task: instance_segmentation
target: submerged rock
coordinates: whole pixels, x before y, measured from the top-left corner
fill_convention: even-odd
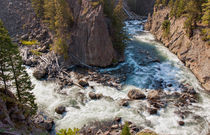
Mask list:
[[[130,104],[129,103],[126,99],[122,99],[119,101],[119,105],[122,106],[126,107]]]
[[[132,91],[131,89],[128,93],[128,97],[131,99],[136,100],[141,99],[145,99],[146,97],[146,95],[142,92],[140,90],[134,89]]]
[[[60,106],[56,108],[55,111],[55,112],[59,114],[63,114],[65,111],[65,107],[64,106]]]
[[[153,107],[149,108],[148,107],[148,112],[152,115],[157,114],[158,109]]]

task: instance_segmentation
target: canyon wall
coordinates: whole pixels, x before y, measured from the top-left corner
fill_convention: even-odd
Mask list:
[[[114,47],[111,38],[110,29],[110,19],[104,15],[102,6],[93,6],[89,0],[67,0],[71,9],[73,13],[74,20],[74,24],[70,31],[71,36],[72,37],[68,39],[67,43],[69,47],[68,52],[68,58],[66,59],[64,64],[67,66],[74,64],[80,64],[82,63],[87,65],[94,66],[105,67],[111,65],[113,61],[123,61],[123,56],[118,54]],[[31,5],[31,0],[15,0],[11,1],[7,0],[0,0],[0,18],[3,22],[5,26],[14,40],[17,41],[23,37],[23,39],[30,40],[35,39],[39,41],[41,45],[48,46],[52,43],[53,39],[53,35],[51,31],[47,29],[46,24],[42,23],[39,18],[37,18]],[[60,59],[62,63],[63,63],[63,59]]]
[[[187,35],[185,31],[184,24],[186,17],[182,17],[178,19],[172,18],[169,17],[170,9],[161,7],[158,9],[154,8],[154,12],[152,17],[148,17],[148,21],[145,25],[145,29],[148,30],[156,36],[157,40],[163,42],[166,47],[172,52],[177,55],[180,60],[192,71],[201,83],[204,88],[208,91],[210,91],[210,45],[202,40],[201,33],[199,29],[194,29],[194,34],[190,39]],[[170,33],[167,38],[165,37],[164,36],[162,28],[162,23],[167,19],[171,22],[170,29]]]
[[[148,14],[153,12],[153,7],[155,3],[155,0],[124,0],[128,3],[127,4],[130,8],[130,10],[141,16],[147,16]]]

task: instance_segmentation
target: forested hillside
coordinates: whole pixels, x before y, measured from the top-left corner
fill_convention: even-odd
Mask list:
[[[204,41],[208,41],[210,45],[210,42],[210,19],[210,1],[208,0],[156,0],[156,4],[154,5],[158,8],[156,9],[163,7],[169,7],[170,9],[170,17],[180,18],[181,17],[185,17],[187,18],[184,24],[186,31],[187,35],[190,37],[194,36],[193,35],[193,30],[196,29],[200,29],[202,32],[203,39]],[[168,25],[170,25],[169,23]]]

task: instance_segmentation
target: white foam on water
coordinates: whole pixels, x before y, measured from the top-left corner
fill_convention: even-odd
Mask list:
[[[158,133],[163,134],[188,135],[198,135],[200,134],[205,135],[208,131],[208,124],[210,121],[210,96],[200,91],[202,89],[199,83],[193,74],[183,64],[177,57],[161,44],[156,41],[153,35],[147,32],[139,33],[143,31],[142,26],[140,21],[126,22],[127,26],[125,28],[133,38],[143,42],[150,43],[156,47],[161,54],[169,59],[163,62],[151,64],[150,67],[141,66],[132,58],[134,54],[126,50],[127,56],[129,63],[124,63],[134,67],[135,74],[132,79],[141,86],[149,79],[153,78],[160,79],[164,79],[164,81],[173,83],[182,82],[190,83],[200,94],[202,102],[194,104],[188,109],[194,114],[184,119],[186,125],[182,127],[178,126],[178,121],[182,120],[173,112],[177,110],[174,106],[169,104],[166,108],[160,110],[157,115],[150,115],[145,108],[148,104],[146,100],[140,101],[131,101],[129,107],[121,107],[118,103],[120,99],[128,98],[127,94],[129,90],[134,88],[141,89],[131,85],[124,86],[122,90],[119,90],[93,82],[89,82],[91,86],[94,86],[94,89],[90,88],[82,89],[76,86],[70,88],[66,88],[61,91],[67,94],[65,96],[56,92],[59,88],[58,84],[55,82],[37,81],[32,75],[33,69],[27,69],[30,76],[35,87],[33,91],[36,97],[36,101],[38,104],[40,112],[41,110],[50,117],[54,119],[57,130],[64,128],[72,128],[76,127],[80,128],[89,122],[111,120],[117,117],[122,117],[123,121],[131,121],[140,126],[150,128]],[[92,100],[87,96],[90,91],[97,93],[101,93],[105,96],[108,96],[115,100],[107,98],[103,98],[100,100]],[[55,108],[63,104],[66,108],[67,112],[62,116],[55,113]],[[197,115],[204,119],[199,123],[193,118]],[[84,93],[84,100],[77,96],[78,91]],[[120,65],[115,68],[104,69],[104,71],[111,71],[120,68]],[[178,84],[173,84],[175,88],[178,87]],[[155,70],[154,74],[149,72]],[[158,66],[159,70],[155,71]]]

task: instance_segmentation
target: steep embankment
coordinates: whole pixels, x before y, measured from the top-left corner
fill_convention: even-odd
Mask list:
[[[153,16],[148,18],[148,20],[145,26],[145,29],[148,30],[156,36],[157,40],[158,40],[164,43],[164,45],[170,49],[170,51],[177,55],[182,62],[188,67],[189,67],[201,83],[204,88],[210,92],[210,46],[205,42],[202,39],[200,31],[197,29],[194,30],[194,34],[190,39],[187,35],[184,26],[185,19],[186,18],[182,17],[178,19],[172,18],[169,17],[170,9],[168,8],[162,8],[156,9],[155,7],[154,11]],[[164,35],[162,28],[162,23],[167,19],[171,22],[170,29],[170,33],[166,39]]]
[[[110,20],[104,15],[102,6],[94,6],[87,0],[80,0],[82,1],[74,0],[67,0],[68,3],[73,13],[74,23],[70,31],[71,37],[67,40],[68,48],[68,57],[65,63],[65,66],[68,66],[72,64],[79,64],[83,63],[88,65],[104,67],[112,64],[113,60],[123,60],[123,56],[119,55],[113,46],[110,31]],[[41,54],[49,52],[49,46],[54,40],[53,36],[53,32],[47,29],[46,24],[44,24],[37,18],[31,5],[31,0],[16,0],[12,1],[4,0],[0,0],[0,18],[3,21],[5,26],[8,30],[11,36],[16,39],[17,42],[19,39],[30,40],[38,40],[41,46],[35,47],[37,52],[38,50]]]
[[[73,11],[74,20],[76,21],[73,27],[72,34],[72,42],[69,47],[69,51],[70,57],[69,61],[72,62],[78,62],[78,59],[86,64],[94,66],[99,66],[104,67],[110,65],[112,62],[112,60],[116,59],[116,54],[113,48],[113,45],[109,34],[107,21],[109,21],[104,16],[103,12],[103,8],[101,5],[96,7],[91,5],[91,3],[86,0],[82,0],[80,4],[78,1],[72,0],[68,0],[69,4],[69,5]]]
[[[31,120],[30,116],[28,115],[26,110],[22,109],[23,105],[17,104],[17,101],[15,97],[11,92],[6,90],[0,89],[0,134],[3,135],[27,135],[32,134],[30,135],[46,134],[46,130],[45,130],[38,126],[38,124],[34,124]]]

